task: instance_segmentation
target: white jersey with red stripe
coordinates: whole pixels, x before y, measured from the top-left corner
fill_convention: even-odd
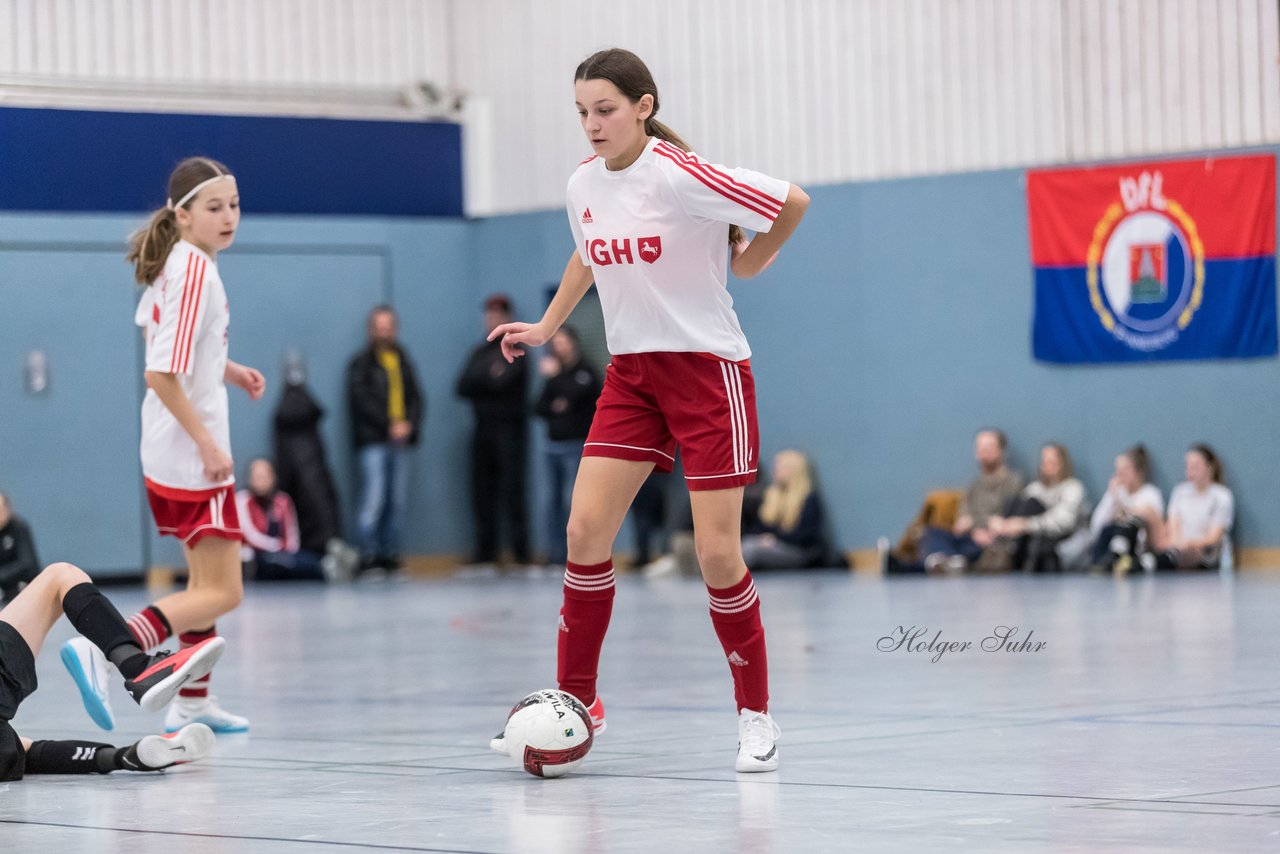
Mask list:
[[[592,267],[602,306],[609,350],[614,355],[644,352],[706,352],[735,362],[750,357],[750,351],[727,289],[729,223],[757,232],[768,231],[786,200],[789,183],[749,170],[715,165],[657,138],[651,138],[640,157],[625,169],[610,172],[600,156],[585,160],[568,180],[567,201],[569,219],[582,261]]]
[[[196,413],[219,446],[230,455],[228,399],[224,378],[228,357],[229,304],[214,261],[204,252],[187,241],[179,241],[170,253],[162,274],[143,292],[134,322],[143,329],[146,343],[146,371],[174,374]],[[197,445],[152,389],[148,389],[142,407],[141,461],[144,475],[150,487],[172,498],[202,498],[202,493],[234,483],[234,477],[218,483],[206,479]]]

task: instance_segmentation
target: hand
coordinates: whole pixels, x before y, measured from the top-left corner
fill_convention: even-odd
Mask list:
[[[969,516],[965,515],[961,515],[956,520],[953,526],[953,533],[957,536],[962,536],[972,530],[974,525],[973,519]]]
[[[551,354],[546,354],[539,360],[539,373],[546,378],[551,378],[557,376],[561,371],[561,365],[559,359],[555,356]]]
[[[249,396],[251,400],[260,400],[265,393],[266,383],[264,376],[256,369],[233,362],[228,362],[224,375],[225,380],[243,389]]]
[[[210,441],[208,444],[200,447],[200,453],[204,474],[207,480],[213,483],[221,483],[229,478],[233,471],[233,462],[230,455]]]
[[[515,359],[525,355],[525,351],[517,346],[535,347],[543,345],[551,336],[537,324],[531,324],[520,322],[511,322],[497,326],[488,336],[487,340],[491,342],[501,338],[501,344],[502,354],[508,363],[513,363]]]
[[[412,425],[407,420],[399,419],[391,422],[389,432],[389,436],[392,442],[399,444],[407,442],[412,433]]]
[[[778,542],[777,537],[770,533],[764,533],[760,539],[762,544],[767,547],[774,547]]]
[[[979,528],[972,530],[971,535],[974,542],[983,548],[989,547],[995,538],[991,530]]]
[[[997,516],[993,516],[988,519],[987,529],[993,537],[1005,536],[1005,528],[1007,520],[1002,517]]]
[[[569,404],[566,398],[562,397],[558,397],[552,401],[550,408],[553,413],[557,414],[561,414],[568,410]]]

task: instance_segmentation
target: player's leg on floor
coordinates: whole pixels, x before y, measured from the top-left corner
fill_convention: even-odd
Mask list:
[[[159,771],[172,766],[196,761],[210,755],[214,742],[213,731],[201,724],[192,724],[169,736],[150,735],[124,748],[107,744],[78,740],[51,740],[33,741],[21,739],[25,753],[25,774],[107,774],[118,770],[141,771]]]
[[[16,629],[31,649],[33,656],[38,655],[44,640],[51,628],[63,614],[62,602],[67,592],[78,585],[91,582],[89,576],[77,567],[66,563],[55,563],[46,568],[11,601],[0,612],[0,619]]]
[[[771,771],[778,767],[776,741],[780,732],[768,715],[768,674],[766,646],[759,601],[752,577],[742,557],[740,534],[743,488],[691,491],[696,550],[708,592],[711,620],[730,666],[739,716],[739,754],[735,765],[738,771]]]

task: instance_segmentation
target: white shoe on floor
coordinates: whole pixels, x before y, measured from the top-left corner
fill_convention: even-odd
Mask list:
[[[206,724],[194,723],[183,727],[178,731],[164,736],[154,735],[146,736],[136,744],[136,758],[143,767],[135,770],[160,770],[175,765],[193,762],[206,757],[211,753],[215,740],[212,730]]]
[[[776,771],[779,763],[776,743],[780,738],[781,730],[768,714],[744,709],[739,713],[739,748],[735,765],[735,771],[744,773]]]
[[[210,696],[195,700],[179,697],[170,704],[165,719],[165,732],[170,733],[176,732],[188,724],[201,723],[216,733],[225,733],[248,732],[250,723],[246,718],[232,714],[219,707],[215,696]]]

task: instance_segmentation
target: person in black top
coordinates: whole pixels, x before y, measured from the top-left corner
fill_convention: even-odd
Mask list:
[[[475,539],[471,562],[477,564],[492,564],[498,559],[499,515],[503,516],[506,530],[516,563],[530,564],[526,501],[527,407],[528,374],[526,365],[521,359],[509,364],[503,355],[501,340],[482,344],[473,350],[458,380],[456,394],[471,402],[475,418],[471,466],[472,507],[475,527]],[[495,294],[484,300],[486,334],[512,318],[511,302],[505,295]]]
[[[745,526],[749,533],[742,538],[744,559],[751,570],[766,569],[793,569],[811,567],[822,563],[827,553],[822,502],[815,488],[808,459],[799,451],[783,450],[775,456],[772,482],[765,492],[753,524]]]
[[[596,370],[581,358],[578,335],[571,326],[563,326],[549,341],[551,352],[542,357],[539,368],[546,381],[534,411],[547,422],[548,435],[545,452],[550,476],[547,513],[548,563],[562,567],[567,559],[566,529],[571,496],[586,437],[590,429],[601,387],[601,380]]]
[[[399,566],[402,526],[408,494],[409,466],[408,449],[418,444],[426,404],[411,360],[398,341],[398,319],[393,308],[380,304],[371,311],[368,321],[369,346],[351,360],[347,372],[347,392],[353,442],[360,459],[362,489],[358,515],[358,537],[363,567],[380,566],[393,570]]]
[[[32,581],[39,572],[39,565],[33,537],[30,528],[25,521],[14,514],[8,496],[0,492],[0,602],[12,599],[17,595],[21,586]]]

